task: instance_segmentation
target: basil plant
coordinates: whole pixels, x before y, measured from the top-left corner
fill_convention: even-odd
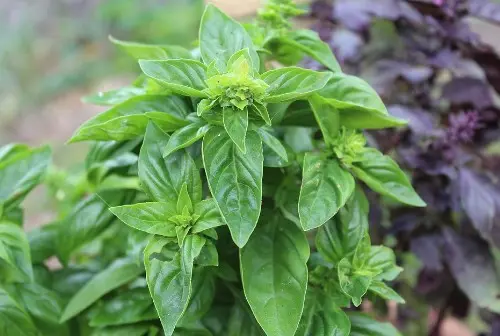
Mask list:
[[[20,198],[40,180],[48,166],[47,149],[31,150],[20,145],[0,148],[0,257],[2,265],[0,328],[7,335],[248,335],[288,336],[323,335],[400,335],[395,328],[359,311],[363,299],[405,302],[389,285],[401,271],[390,248],[372,244],[368,230],[369,205],[365,193],[367,188],[393,201],[419,207],[426,205],[412,188],[409,178],[390,157],[367,145],[362,131],[404,125],[404,121],[390,116],[378,95],[364,80],[343,73],[328,45],[310,30],[293,31],[289,20],[301,12],[289,1],[272,1],[259,12],[256,23],[241,25],[210,4],[201,18],[198,49],[190,50],[168,45],[149,45],[112,39],[114,43],[137,59],[142,73],[130,86],[85,98],[89,102],[110,107],[82,125],[69,142],[93,141],[80,176],[59,178],[51,172],[45,180],[69,201],[70,206],[61,207],[57,220],[25,235],[19,226]],[[323,64],[328,71],[314,71],[295,66],[306,56]],[[44,261],[55,255],[63,266],[57,269],[45,267]]]

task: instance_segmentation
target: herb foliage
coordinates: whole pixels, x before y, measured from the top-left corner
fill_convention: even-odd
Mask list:
[[[377,93],[362,79],[343,73],[328,45],[310,30],[292,30],[288,20],[301,12],[289,1],[271,1],[259,14],[256,23],[243,26],[210,4],[201,18],[199,48],[190,51],[176,46],[142,44],[111,40],[137,59],[142,73],[131,86],[86,99],[110,108],[84,123],[69,142],[92,141],[83,178],[67,184],[53,182],[53,188],[64,191],[70,202],[62,205],[60,219],[27,235],[23,234],[20,201],[42,179],[51,158],[46,148],[32,149],[18,144],[0,148],[0,256],[2,268],[0,318],[1,330],[10,335],[260,335],[278,336],[301,335],[399,335],[395,327],[354,311],[367,296],[405,302],[389,285],[401,272],[391,248],[372,244],[368,229],[369,206],[363,186],[400,203],[418,207],[426,206],[395,161],[367,144],[361,131],[403,125],[404,121],[389,114]],[[327,70],[317,71],[296,66],[305,55],[321,63]],[[46,268],[44,261],[55,255],[64,266],[57,270]]]

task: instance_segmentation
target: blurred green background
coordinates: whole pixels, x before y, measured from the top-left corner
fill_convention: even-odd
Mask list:
[[[203,9],[203,0],[18,0],[0,2],[0,144],[15,141],[25,142],[35,145],[43,143],[62,144],[78,125],[101,109],[85,105],[80,102],[81,96],[95,91],[118,87],[129,82],[137,69],[134,61],[109,42],[109,34],[121,39],[150,43],[179,44],[187,46],[196,38],[199,19]]]

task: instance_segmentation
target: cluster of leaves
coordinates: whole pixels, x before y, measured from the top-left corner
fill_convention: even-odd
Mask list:
[[[11,335],[154,335],[160,332],[166,335],[400,335],[394,327],[358,311],[363,299],[405,302],[389,285],[401,271],[390,248],[372,244],[368,229],[369,204],[362,186],[397,202],[416,207],[425,206],[396,162],[373,147],[367,147],[362,131],[404,125],[404,121],[390,115],[376,92],[365,81],[342,72],[330,48],[313,32],[305,30],[292,31],[286,21],[299,13],[290,1],[272,1],[260,13],[257,22],[243,27],[210,4],[202,17],[197,50],[112,40],[138,60],[142,73],[131,86],[87,97],[88,101],[111,107],[85,123],[75,133],[70,142],[93,141],[82,177],[64,183],[58,173],[51,176],[53,191],[74,206],[63,206],[58,220],[30,233],[27,240],[21,229],[19,199],[39,181],[48,163],[46,156],[26,163],[24,159],[39,152],[18,145],[0,148],[0,221],[6,230],[17,230],[15,243],[11,234],[0,232],[0,261],[11,271],[1,278],[0,329]],[[293,66],[307,55],[327,68],[323,72]],[[55,255],[64,267],[49,270],[44,263]],[[32,296],[26,297],[24,286],[37,286]]]
[[[444,314],[450,312],[461,318],[466,317],[473,307],[481,307],[480,314],[487,323],[497,318],[488,312],[500,313],[500,283],[495,265],[498,260],[495,256],[500,245],[500,224],[498,217],[500,206],[498,149],[500,112],[498,105],[500,59],[498,54],[470,29],[471,17],[500,24],[500,5],[483,0],[417,1],[337,1],[316,1],[311,7],[311,14],[315,19],[314,24],[321,36],[332,48],[347,71],[367,79],[381,96],[393,115],[410,120],[406,129],[370,132],[371,144],[386,153],[390,153],[405,168],[413,172],[413,182],[417,190],[429,206],[421,209],[406,208],[382,201],[373,210],[373,230],[381,240],[387,235],[396,236],[400,256],[406,251],[412,251],[421,263],[415,285],[418,296],[423,296]],[[310,67],[320,69],[320,65],[309,62]],[[495,34],[495,28],[490,28],[490,34]]]

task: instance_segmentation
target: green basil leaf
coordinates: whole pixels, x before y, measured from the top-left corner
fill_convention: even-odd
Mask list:
[[[328,300],[329,300],[337,306],[340,307],[346,307],[344,308],[350,307],[351,303],[351,296],[345,293],[341,286],[339,279],[339,273],[337,268],[330,269],[331,275],[328,280],[325,284],[325,292],[328,296]]]
[[[321,40],[316,32],[309,30],[298,30],[293,32],[292,32],[286,37],[281,37],[277,39],[277,42],[287,45],[297,50],[301,51],[334,72],[341,72],[341,68],[332,51],[329,45]]]
[[[399,303],[404,304],[405,300],[396,292],[391,288],[383,282],[381,281],[374,280],[370,285],[369,289],[368,290],[381,297],[386,300],[390,300]]]
[[[247,132],[246,143],[247,154],[243,154],[235,145],[224,129],[220,127],[213,127],[205,136],[203,142],[203,160],[209,187],[224,220],[228,225],[234,242],[240,247],[244,246],[254,229],[260,214],[262,193],[263,160],[262,143],[258,135],[253,131]]]
[[[57,252],[56,248],[59,235],[59,226],[57,222],[55,223],[47,224],[29,231],[27,234],[28,239],[32,257],[32,263],[35,264],[41,263],[48,258],[56,254]]]
[[[146,135],[139,156],[138,172],[142,185],[144,191],[153,199],[167,203],[176,203],[183,183],[187,183],[190,196],[195,203],[202,199],[201,181],[199,171],[190,155],[185,150],[180,150],[163,159],[162,152],[169,140],[169,136],[162,131],[154,124],[150,123],[146,131]]]
[[[402,268],[396,265],[396,260],[394,252],[391,248],[384,246],[371,246],[369,252],[362,269],[365,272],[370,272],[376,274],[375,279],[378,280],[384,280],[391,281],[395,279],[399,274],[402,270]]]
[[[35,336],[39,335],[38,331],[30,317],[14,300],[3,288],[0,288],[0,329],[5,335],[14,336]]]
[[[261,79],[265,81],[269,86],[266,92],[267,96],[263,100],[268,103],[277,103],[292,100],[298,100],[308,96],[313,93],[323,88],[331,78],[331,73],[325,72],[319,72],[296,67],[286,67],[268,71],[261,75]]]
[[[246,109],[242,110],[229,108],[225,108],[223,111],[223,121],[224,127],[229,136],[234,143],[239,149],[242,153],[246,153],[245,142],[248,126],[248,110]]]
[[[261,222],[248,242],[240,251],[241,274],[245,296],[257,320],[267,334],[271,336],[294,335],[299,323],[303,310],[308,278],[307,261],[310,253],[307,239],[304,233],[296,226],[279,216],[264,216]]]
[[[172,259],[165,259],[161,253],[163,248],[169,241],[163,238],[154,237],[147,246],[144,252],[144,262],[146,269],[147,283],[166,336],[172,335],[179,320],[187,308],[191,292],[191,285],[194,259],[198,256],[205,242],[204,238],[194,235],[190,235],[185,238],[181,251],[174,254]]]
[[[355,251],[364,234],[368,227],[367,212],[363,207],[363,197],[361,189],[357,188],[346,205],[332,219],[319,228],[316,237],[316,246],[318,250],[325,259],[335,265],[345,257],[352,255]]]
[[[156,335],[158,330],[154,327],[147,324],[134,324],[132,325],[120,326],[108,327],[94,330],[90,336],[124,336],[122,335],[131,336],[142,336],[146,335],[151,336]]]
[[[353,255],[349,260],[352,261],[353,267],[357,270],[361,270],[364,274],[372,277],[376,275],[379,271],[372,269],[369,270],[367,267],[367,262],[370,258],[372,250],[371,239],[369,233],[369,231],[365,231],[362,238],[357,245]]]
[[[111,36],[109,36],[110,41],[124,50],[133,57],[138,60],[142,59],[165,60],[175,58],[190,58],[191,56],[190,52],[186,49],[179,46],[163,45],[155,45],[126,41],[119,40]]]
[[[0,205],[3,204],[4,209],[19,204],[27,193],[35,187],[41,180],[44,176],[47,169],[51,161],[51,151],[49,147],[44,146],[39,148],[20,150],[13,147],[9,150],[4,148],[3,158],[0,162]]]
[[[334,143],[334,139],[338,137],[339,129],[340,117],[338,112],[333,105],[328,103],[326,99],[322,98],[319,94],[314,94],[309,98],[309,102],[312,109],[314,115],[324,137],[326,144],[330,144]]]
[[[175,93],[186,96],[206,98],[208,96],[203,91],[206,87],[205,81],[206,77],[206,66],[198,61],[186,59],[175,59],[171,60],[140,60],[139,63],[141,69],[145,75],[156,80],[163,86]]]
[[[128,259],[118,259],[105,269],[98,273],[77,292],[69,301],[64,310],[60,319],[60,323],[67,321],[80,313],[91,305],[104,295],[117,288],[137,278],[144,271],[135,262]]]
[[[305,301],[303,314],[300,321],[298,329],[294,336],[307,336],[311,335],[318,336],[346,336],[350,335],[350,322],[348,317],[340,308],[336,306],[334,301],[327,295],[318,291],[308,290]]]
[[[340,286],[344,292],[352,298],[353,304],[357,307],[361,304],[362,298],[366,293],[372,281],[372,277],[366,275],[358,273],[353,267],[351,263],[347,258],[343,258],[338,264],[338,270],[339,282]]]
[[[355,185],[354,179],[350,173],[342,168],[336,160],[324,158],[324,155],[315,153],[306,153],[303,166],[303,177],[299,199],[299,213],[301,225],[304,230],[310,230],[322,225],[337,213],[339,209],[343,207],[353,192]]]
[[[148,119],[152,121],[162,130],[167,133],[176,131],[190,124],[189,121],[180,118],[170,114],[156,111],[157,112],[146,112],[145,115]]]
[[[354,163],[352,170],[356,177],[368,185],[371,189],[396,201],[413,206],[422,207],[427,205],[414,190],[408,178],[395,161],[388,156],[384,155],[377,150],[372,148],[366,148],[359,162]]]
[[[176,328],[176,329],[173,335],[176,336],[213,336],[211,332],[202,325],[201,326],[201,322],[196,324],[187,326],[187,327]]]
[[[286,148],[283,146],[281,142],[270,133],[268,132],[262,128],[258,128],[257,131],[263,142],[266,145],[271,149],[277,154],[286,162],[288,161],[288,156]]]
[[[80,126],[69,141],[69,143],[90,140],[106,141],[111,140],[121,141],[135,138],[144,134],[148,123],[148,118],[145,113],[148,112],[160,112],[168,114],[180,119],[184,117],[183,110],[179,110],[179,98],[174,96],[156,95],[145,95],[132,98],[92,118]]]
[[[205,266],[219,266],[218,254],[217,249],[215,245],[211,240],[207,240],[201,251],[199,256],[196,258],[195,263],[196,265],[204,267]]]
[[[261,328],[254,319],[251,313],[247,312],[241,305],[237,303],[230,311],[229,321],[228,319],[227,323],[226,332],[223,334],[229,336],[263,336],[265,335]]]
[[[187,307],[179,323],[181,326],[192,324],[199,321],[210,309],[215,295],[215,280],[212,272],[206,268],[200,268],[193,271],[191,296]]]
[[[5,161],[17,154],[30,152],[30,148],[28,145],[15,143],[11,143],[0,147],[0,159],[1,161]]]
[[[222,73],[226,70],[226,66],[232,55],[241,50],[248,48],[248,53],[252,61],[252,67],[257,73],[260,65],[260,60],[254,46],[251,38],[244,28],[240,24],[229,17],[213,5],[208,4],[201,21],[200,34],[199,38],[200,42],[200,49],[201,55],[205,64],[215,63],[216,68]]]
[[[280,186],[276,191],[274,198],[277,206],[281,211],[283,213],[284,217],[291,221],[300,227],[300,222],[297,203],[298,205],[300,190],[300,181],[292,175],[288,175],[283,181]]]
[[[348,312],[347,314],[351,322],[351,336],[402,336],[399,332],[394,326],[387,322],[381,322],[376,320],[365,314],[357,312]]]
[[[97,191],[98,192],[113,190],[134,190],[141,191],[139,178],[134,176],[132,177],[126,177],[116,174],[111,174],[104,178],[99,184]]]
[[[90,313],[90,318],[89,325],[93,327],[102,327],[135,323],[145,321],[154,320],[158,319],[158,315],[154,307],[153,301],[147,288],[143,287],[128,290],[106,301],[92,309]]]
[[[89,95],[84,97],[83,102],[92,104],[97,105],[103,105],[103,106],[120,104],[129,99],[138,96],[147,94],[145,88],[132,86],[130,87],[125,87],[105,92],[99,92],[96,94]]]
[[[192,233],[198,233],[213,228],[224,225],[225,224],[215,201],[213,198],[211,198],[202,201],[196,204],[194,208],[194,214],[198,215],[199,217],[195,223],[192,228]]]
[[[340,113],[340,123],[348,128],[361,129],[377,129],[405,125],[406,121],[390,116],[387,110],[381,99],[372,87],[363,80],[357,77],[340,73],[334,73],[327,85],[318,93],[337,109]]]
[[[286,127],[284,134],[284,142],[289,146],[296,152],[302,152],[313,151],[315,148],[312,137],[313,137],[314,130],[310,128],[302,127]]]
[[[188,209],[187,210],[188,213],[192,213],[194,209],[192,201],[189,195],[188,188],[186,183],[184,183],[179,194],[178,200],[177,201],[176,208],[177,214],[182,214],[184,213],[184,209]]]
[[[143,140],[139,138],[123,142],[111,141],[94,142],[89,151],[85,160],[85,167],[87,171],[87,178],[92,184],[97,186],[104,177],[113,170],[128,167],[135,166],[138,160],[138,156],[134,153],[142,141]]]
[[[8,269],[2,270],[2,277],[7,280],[12,277],[10,280],[33,281],[33,271],[31,263],[31,259],[29,245],[26,235],[21,227],[8,223],[0,223],[0,259],[4,261],[7,265]]]
[[[291,149],[289,146],[283,146],[287,155],[288,160],[285,160],[280,156],[272,149],[268,145],[264,144],[263,146],[264,162],[264,167],[281,168],[291,166],[294,162],[295,157],[295,153]]]
[[[175,224],[169,221],[167,219],[177,213],[174,205],[169,203],[155,202],[149,202],[147,203],[140,203],[129,205],[114,207],[108,209],[119,218],[123,222],[127,225],[135,229],[152,234],[168,237],[176,237]]]
[[[209,129],[210,125],[206,124],[204,121],[200,120],[189,124],[179,129],[172,134],[163,152],[163,156],[166,157],[172,153],[178,150],[189,146],[203,137]]]
[[[26,311],[31,315],[36,326],[44,335],[54,333],[58,330],[58,334],[69,334],[65,327],[59,325],[59,321],[63,308],[62,300],[55,292],[35,283],[16,284],[16,291]]]
[[[90,268],[86,268],[81,266],[70,266],[51,272],[50,287],[60,295],[67,298],[72,296],[86,284],[99,270],[94,267]]]
[[[284,126],[292,126],[313,127],[315,128],[319,125],[314,115],[309,102],[301,100],[291,103],[285,114],[282,115],[281,119],[280,124]]]
[[[251,104],[252,111],[256,114],[261,117],[264,122],[269,126],[272,124],[270,116],[266,106],[255,101],[254,102],[252,106]]]
[[[72,253],[101,234],[111,223],[114,219],[113,214],[108,211],[108,207],[117,206],[115,205],[126,203],[129,198],[133,196],[133,192],[119,193],[115,191],[106,191],[97,195],[93,195],[77,204],[71,213],[59,223],[59,238],[57,242],[57,254],[62,263],[66,264]]]

